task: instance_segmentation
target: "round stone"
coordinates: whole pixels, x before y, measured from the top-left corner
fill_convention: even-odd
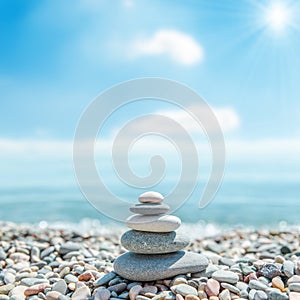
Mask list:
[[[181,251],[167,254],[155,254],[151,255],[128,252],[118,257],[114,263],[114,269],[116,273],[126,279],[134,281],[151,281],[168,278],[181,274],[200,272],[208,266],[208,259],[203,255],[196,253]]]
[[[142,203],[160,203],[162,202],[164,198],[160,193],[152,191],[151,191],[143,193],[139,196],[138,201]]]
[[[156,254],[169,253],[177,251],[182,249],[188,246],[189,242],[189,238],[188,237],[174,231],[170,232],[163,233],[147,232],[141,231],[131,230],[124,233],[121,238],[121,243],[123,247],[130,251],[137,253],[146,254]]]
[[[130,211],[136,214],[149,215],[151,215],[164,214],[168,212],[170,208],[168,205],[159,203],[142,203],[140,204],[135,204],[134,206],[130,207]]]
[[[126,222],[127,227],[137,230],[141,231],[156,232],[170,232],[175,230],[178,229],[181,224],[181,221],[178,217],[170,215],[142,215],[136,214],[129,217]]]

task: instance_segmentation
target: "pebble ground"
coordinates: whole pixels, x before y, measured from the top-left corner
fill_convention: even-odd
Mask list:
[[[145,300],[224,300],[239,299],[262,300],[300,300],[300,232],[299,227],[277,230],[257,230],[248,228],[224,230],[212,236],[205,236],[202,231],[201,237],[195,237],[187,250],[201,253],[209,258],[210,264],[206,270],[200,273],[184,274],[168,279],[152,282],[131,282],[120,277],[113,272],[113,260],[125,251],[120,245],[119,241],[122,230],[112,229],[102,226],[93,226],[85,230],[78,230],[71,227],[20,225],[10,223],[0,222],[0,300],[21,300],[25,299],[36,300],[40,299],[49,300],[85,300],[89,299],[100,300],[116,299]],[[197,232],[196,227],[193,233]]]

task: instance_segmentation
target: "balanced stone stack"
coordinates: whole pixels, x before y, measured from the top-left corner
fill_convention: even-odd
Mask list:
[[[145,192],[138,199],[140,203],[133,205],[130,209],[134,214],[127,219],[126,226],[132,229],[124,233],[121,238],[121,242],[122,246],[130,251],[118,257],[114,263],[115,272],[124,278],[135,281],[150,281],[168,278],[176,275],[183,274],[200,272],[208,266],[208,259],[202,255],[197,253],[188,252],[181,250],[189,245],[189,238],[175,231],[181,226],[181,221],[178,217],[166,214],[170,209],[168,205],[162,203],[164,199],[162,195],[156,192]]]

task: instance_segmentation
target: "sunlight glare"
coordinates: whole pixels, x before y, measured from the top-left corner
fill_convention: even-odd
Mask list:
[[[274,30],[278,32],[282,31],[289,25],[290,21],[291,14],[290,11],[287,6],[280,2],[276,2],[278,3],[273,3],[266,11],[266,22],[269,27]]]

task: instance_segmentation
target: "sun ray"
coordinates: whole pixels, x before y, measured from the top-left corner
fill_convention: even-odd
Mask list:
[[[291,17],[291,12],[287,6],[281,2],[274,2],[276,3],[272,3],[270,7],[269,6],[266,12],[265,19],[266,24],[273,30],[277,32],[282,31],[288,26],[289,26]]]

